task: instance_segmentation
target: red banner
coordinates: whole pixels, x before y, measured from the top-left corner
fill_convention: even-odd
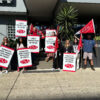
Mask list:
[[[79,42],[78,47],[78,53],[80,51],[80,47],[81,49],[83,45],[82,44],[82,35],[81,33]]]
[[[33,24],[31,24],[30,27],[29,33],[32,33],[33,31]]]
[[[84,26],[80,31],[80,33],[84,34],[89,33],[95,33],[95,30],[93,18],[89,23]]]

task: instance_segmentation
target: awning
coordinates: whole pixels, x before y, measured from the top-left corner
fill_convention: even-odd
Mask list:
[[[36,19],[40,21],[48,21],[52,18],[54,10],[55,10],[56,5],[58,1],[59,0],[24,0],[27,8],[28,10],[28,16],[32,17],[34,20]]]

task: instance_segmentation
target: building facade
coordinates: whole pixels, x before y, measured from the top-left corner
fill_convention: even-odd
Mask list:
[[[4,36],[5,37],[6,36],[12,39],[15,39],[15,20],[18,19],[23,19],[21,20],[26,19],[27,19],[27,10],[25,5],[23,1],[24,0],[0,0],[0,44]]]
[[[6,37],[13,39],[15,38],[15,20],[18,19],[23,20],[27,19],[28,20],[30,19],[32,21],[36,21],[34,20],[39,21],[46,22],[48,23],[53,17],[58,6],[60,6],[60,3],[64,2],[68,2],[77,9],[78,9],[79,15],[79,22],[81,22],[83,24],[87,23],[87,22],[93,18],[94,18],[96,23],[97,23],[99,27],[100,26],[99,24],[100,20],[99,22],[100,12],[99,14],[100,6],[100,1],[98,0],[0,0],[0,44],[4,36],[8,36]]]

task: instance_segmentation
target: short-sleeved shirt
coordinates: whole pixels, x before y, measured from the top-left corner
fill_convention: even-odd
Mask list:
[[[84,39],[83,42],[83,51],[85,52],[92,53],[93,52],[93,48],[95,45],[95,41],[93,40],[88,40]]]

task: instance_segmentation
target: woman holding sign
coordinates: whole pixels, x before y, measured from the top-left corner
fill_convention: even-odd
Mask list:
[[[5,46],[10,47],[10,45],[7,37],[5,37],[4,36],[3,41],[1,45]],[[0,74],[2,74],[2,67],[0,67]],[[8,67],[7,70],[5,72],[7,75],[8,71]]]
[[[7,37],[4,37],[3,41],[1,45],[3,45],[9,47],[10,47],[10,45]]]
[[[18,51],[18,49],[25,48],[25,46],[23,42],[23,38],[19,38],[18,41],[16,50],[17,49]],[[19,72],[20,71],[19,66],[17,70]]]
[[[73,53],[73,51],[74,53],[73,48],[70,43],[70,40],[67,40],[65,41],[64,52],[69,53]]]
[[[77,55],[76,59],[76,63],[77,69],[79,69],[80,57],[80,52],[78,52],[78,41],[76,37],[74,40],[73,47],[74,53],[78,54]]]

